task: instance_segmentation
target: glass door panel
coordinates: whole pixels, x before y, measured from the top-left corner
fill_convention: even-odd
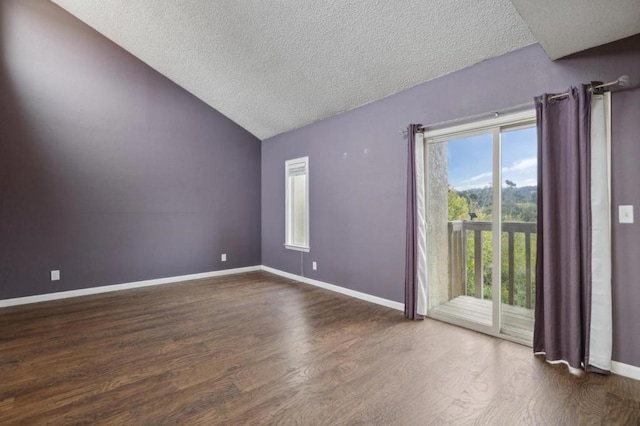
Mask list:
[[[502,247],[501,258],[501,332],[521,340],[532,342],[533,326],[533,311],[535,303],[535,270],[537,211],[537,135],[535,126],[510,130],[503,130],[501,134],[502,177],[501,194],[501,212],[502,228],[501,243]]]
[[[427,268],[429,315],[436,318],[480,329],[488,332],[493,326],[494,309],[493,304],[492,272],[493,246],[492,236],[493,222],[493,155],[494,133],[482,133],[454,139],[426,144],[427,240],[428,263]]]

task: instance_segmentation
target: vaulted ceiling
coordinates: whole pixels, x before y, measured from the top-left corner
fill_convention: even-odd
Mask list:
[[[549,56],[555,58],[640,32],[639,0],[617,0],[615,9],[609,10],[610,1],[594,0],[410,0],[397,1],[369,0],[244,0],[240,1],[218,0],[52,0],[262,140],[372,101],[484,60],[539,41]],[[591,17],[589,25],[577,23],[580,17]]]

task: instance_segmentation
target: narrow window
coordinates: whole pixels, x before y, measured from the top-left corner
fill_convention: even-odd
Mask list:
[[[285,181],[286,195],[285,199],[286,225],[285,246],[290,249],[309,252],[309,161],[308,157],[299,158],[285,161]]]

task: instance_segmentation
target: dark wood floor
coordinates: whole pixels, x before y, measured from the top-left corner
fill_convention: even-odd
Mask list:
[[[563,366],[553,367],[533,357],[529,348],[431,320],[408,322],[396,311],[267,274],[258,272],[0,310],[0,424],[302,424],[382,424],[386,425],[467,424],[640,424],[640,382],[617,376],[572,377]]]

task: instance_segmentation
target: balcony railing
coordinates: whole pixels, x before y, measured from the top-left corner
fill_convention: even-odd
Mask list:
[[[473,259],[474,297],[483,298],[484,283],[483,262],[483,232],[492,232],[492,222],[485,222],[461,220],[448,222],[448,227],[450,294],[451,298],[463,295],[468,295],[468,276],[467,272],[469,260]],[[525,271],[524,293],[524,307],[532,309],[533,280],[535,264],[532,260],[532,234],[536,234],[536,222],[503,222],[502,231],[506,236],[506,241],[507,259],[507,279],[506,283],[507,293],[507,303],[511,305],[518,304],[522,307],[522,303],[516,303],[516,259],[515,236],[520,233],[524,235],[524,267]],[[468,247],[468,237],[471,233],[473,237],[473,245]]]

